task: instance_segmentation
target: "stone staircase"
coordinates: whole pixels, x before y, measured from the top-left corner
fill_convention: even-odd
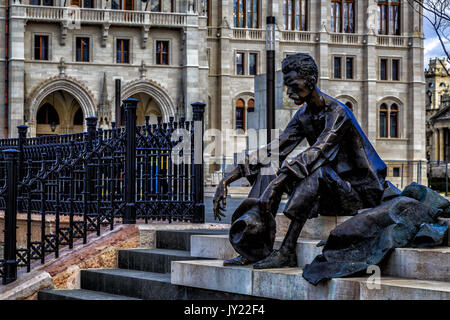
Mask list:
[[[68,291],[48,290],[39,293],[39,300],[58,299],[152,299],[253,299],[257,298],[264,299],[305,300],[310,299],[355,300],[402,299],[417,299],[450,300],[450,242],[446,242],[444,247],[429,249],[404,248],[395,250],[381,268],[382,272],[379,282],[370,274],[350,278],[334,279],[314,287],[302,278],[302,268],[313,260],[322,251],[316,244],[328,236],[329,232],[349,217],[320,217],[308,221],[298,241],[297,250],[299,268],[263,270],[254,270],[250,267],[223,267],[223,260],[237,256],[229,242],[227,231],[158,231],[156,237],[156,250],[145,249],[123,250],[119,252],[119,268],[111,270],[83,270],[81,274],[81,290]],[[277,235],[276,248],[280,245],[289,222],[283,215],[277,215]],[[450,225],[450,219],[442,220]]]
[[[39,292],[38,299],[43,300],[134,300],[138,299],[151,300],[210,300],[223,299],[232,300],[253,298],[237,294],[176,285],[171,284],[171,261],[178,261],[193,260],[198,258],[190,256],[191,245],[190,238],[194,235],[224,235],[228,231],[205,230],[186,231],[156,231],[156,249],[142,249],[120,250],[118,254],[118,269],[98,269],[82,270],[80,275],[81,289],[73,290],[46,290]]]
[[[309,284],[302,276],[302,268],[313,260],[316,255],[321,253],[321,249],[316,246],[333,227],[333,217],[320,217],[308,222],[297,245],[297,252],[299,268],[264,270],[254,270],[249,267],[223,267],[222,260],[234,257],[236,254],[230,244],[226,235],[192,235],[191,255],[198,258],[207,258],[208,260],[185,261],[173,262],[172,267],[172,284],[195,287],[274,299],[294,299],[298,300],[315,299],[349,300],[408,299],[417,299],[450,300],[450,246],[428,249],[403,248],[395,250],[381,268],[382,273],[378,283],[373,281],[372,273],[365,276],[350,278],[334,279],[316,286]],[[283,235],[282,230],[286,230],[287,220],[281,217],[277,217],[278,235]],[[280,246],[282,238],[277,237],[276,247]],[[450,219],[442,220],[450,225]],[[311,238],[304,238],[305,233]],[[346,218],[339,218],[343,222]]]

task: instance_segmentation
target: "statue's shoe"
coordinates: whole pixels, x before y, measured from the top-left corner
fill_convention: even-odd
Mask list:
[[[239,256],[237,257],[232,259],[226,260],[223,263],[224,266],[244,266],[252,264],[253,262],[241,256]]]
[[[297,258],[296,253],[283,253],[278,250],[274,250],[268,257],[254,264],[253,267],[255,269],[269,269],[280,268],[297,267]]]

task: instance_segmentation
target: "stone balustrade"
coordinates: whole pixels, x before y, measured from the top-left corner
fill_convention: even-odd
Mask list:
[[[408,37],[400,36],[396,36],[381,35],[377,36],[377,46],[381,46],[400,47],[406,47],[408,44]]]
[[[282,33],[281,40],[284,42],[314,42],[314,33],[310,32],[300,31],[283,31]]]
[[[188,16],[192,16],[195,14],[183,13],[170,13],[160,12],[138,11],[120,10],[87,8],[65,7],[31,6],[33,5],[15,5],[13,6],[23,8],[23,18],[30,21],[66,22],[69,24],[79,23],[86,24],[104,24],[129,25],[141,26],[145,25],[171,27],[185,27],[188,23]]]

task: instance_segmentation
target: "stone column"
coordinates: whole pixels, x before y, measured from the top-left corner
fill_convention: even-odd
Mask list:
[[[434,129],[433,132],[433,139],[432,152],[432,156],[431,160],[434,161],[438,161],[439,159],[439,133],[438,129]]]
[[[319,45],[315,48],[317,48],[316,55],[316,60],[318,64],[319,68],[319,82],[318,84],[321,89],[326,92],[329,88],[330,71],[329,60],[329,36],[327,30],[329,27],[329,23],[330,5],[328,0],[320,0],[320,6],[316,6],[316,10],[318,10],[316,14],[317,20],[320,21],[320,25],[318,27],[319,33],[318,37]]]
[[[444,161],[444,130],[446,129],[442,128],[440,129],[439,130],[439,159],[440,161]]]
[[[187,26],[184,33],[185,39],[184,52],[185,50],[184,77],[184,109],[185,115],[188,120],[192,120],[192,110],[191,105],[199,100],[199,32],[198,27],[199,23],[199,19],[198,15],[187,15]]]
[[[25,8],[14,5],[10,6],[10,27],[9,60],[10,58],[9,69],[9,124],[8,133],[9,137],[17,137],[18,135],[17,126],[24,124],[24,52],[24,34],[25,30],[24,9]]]

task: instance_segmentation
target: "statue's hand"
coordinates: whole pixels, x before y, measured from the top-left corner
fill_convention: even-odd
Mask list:
[[[227,216],[221,211],[225,211],[226,206],[227,190],[227,186],[223,179],[219,184],[217,188],[213,199],[214,211],[214,219],[217,220],[221,221],[222,217],[223,217]]]

